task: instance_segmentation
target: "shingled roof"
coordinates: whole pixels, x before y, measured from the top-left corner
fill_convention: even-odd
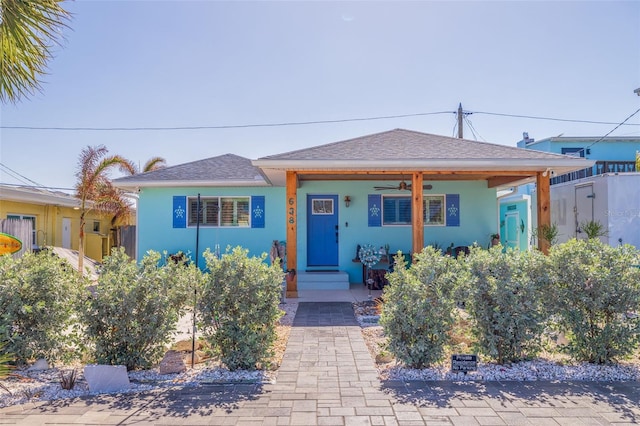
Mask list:
[[[298,179],[331,179],[351,173],[353,178],[363,179],[380,178],[395,173],[403,177],[406,172],[419,171],[430,174],[430,179],[465,179],[469,180],[488,179],[501,175],[500,181],[505,185],[532,179],[537,173],[550,170],[560,174],[582,169],[593,165],[592,161],[563,155],[489,143],[436,135],[401,129],[384,132],[266,157],[253,161],[253,165],[260,168],[273,185],[283,185],[285,181],[285,171],[296,171]],[[512,178],[508,177],[505,173],[511,173]]]
[[[260,158],[258,161],[267,160],[323,160],[370,161],[374,160],[387,161],[402,160],[406,161],[421,160],[478,160],[482,159],[497,160],[520,159],[567,159],[562,155],[507,146],[437,135],[402,129],[396,129],[384,132],[318,146]]]
[[[125,188],[159,186],[266,186],[267,182],[259,169],[253,166],[250,159],[232,154],[223,155],[164,168],[158,170],[120,178],[113,180],[114,186]]]
[[[344,178],[348,178],[345,173],[354,172],[367,173],[366,178],[381,178],[391,170],[403,174],[408,171],[429,171],[442,174],[442,178],[456,174],[456,178],[479,179],[506,172],[512,172],[516,179],[522,179],[523,171],[530,177],[541,171],[552,170],[558,173],[564,173],[592,166],[592,161],[563,155],[501,145],[442,136],[401,129],[384,132],[265,157],[252,161],[246,158],[231,154],[219,156],[114,180],[114,186],[130,189],[145,187],[194,186],[251,186],[284,185],[285,170],[299,171],[299,178],[312,179],[330,178],[328,174],[334,171]],[[511,182],[506,178],[501,179],[506,182]],[[366,175],[360,174],[359,179]]]

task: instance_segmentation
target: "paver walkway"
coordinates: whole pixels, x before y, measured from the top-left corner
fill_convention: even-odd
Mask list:
[[[640,384],[636,382],[618,383],[487,382],[481,383],[421,382],[380,382],[349,303],[300,303],[276,384],[222,384],[113,396],[99,396],[0,409],[0,424],[113,425],[368,425],[575,425],[637,424],[640,420]]]

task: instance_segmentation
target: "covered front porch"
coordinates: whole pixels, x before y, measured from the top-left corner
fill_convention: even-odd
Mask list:
[[[329,270],[349,272],[350,282],[359,282],[356,247],[360,244],[375,244],[391,252],[418,253],[428,244],[438,243],[444,251],[451,242],[455,245],[486,244],[499,229],[498,190],[530,182],[536,182],[538,193],[536,208],[539,226],[550,225],[549,181],[553,171],[562,172],[583,168],[588,161],[566,156],[396,129],[392,131],[256,160],[252,163],[262,169],[272,184],[285,187],[287,270],[294,271],[287,280],[287,297],[299,297],[298,273],[321,273]],[[544,252],[548,251],[548,243],[540,239],[538,247]]]

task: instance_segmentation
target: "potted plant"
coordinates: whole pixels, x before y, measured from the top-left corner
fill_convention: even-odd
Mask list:
[[[491,246],[495,246],[500,244],[500,237],[499,233],[494,233],[490,235],[491,241]]]

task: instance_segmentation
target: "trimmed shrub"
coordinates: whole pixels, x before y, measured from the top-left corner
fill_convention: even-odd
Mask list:
[[[276,339],[276,326],[281,314],[279,303],[284,275],[281,267],[277,265],[270,266],[265,263],[266,253],[259,257],[248,257],[248,250],[237,247],[232,250],[228,247],[224,254],[219,258],[208,250],[203,254],[209,272],[198,305],[198,313],[202,327],[203,334],[210,344],[213,351],[230,370],[244,369],[251,370],[261,367],[267,367],[268,360],[273,354],[273,344]]]
[[[474,322],[473,333],[477,340],[478,351],[493,358],[500,364],[527,359],[537,354],[541,348],[542,342],[541,337],[545,327],[545,322],[548,314],[543,304],[542,296],[549,281],[547,272],[548,266],[547,258],[537,250],[521,252],[514,250],[502,251],[502,246],[496,246],[487,251],[474,247],[466,260],[472,274],[467,288],[469,296],[468,310]]]
[[[445,346],[449,341],[454,319],[455,302],[454,296],[459,280],[464,279],[464,270],[456,259],[449,256],[443,256],[440,251],[432,247],[427,247],[413,258],[417,261],[408,269],[401,254],[396,259],[394,271],[388,274],[389,285],[385,286],[383,296],[385,302],[380,317],[380,322],[388,339],[388,350],[400,361],[411,368],[420,368],[431,365],[443,359]]]
[[[130,370],[150,367],[159,361],[175,330],[179,317],[182,313],[191,287],[199,282],[201,272],[194,266],[167,262],[160,265],[161,255],[150,250],[138,264],[127,256],[123,248],[113,250],[112,255],[104,259],[94,295],[88,299],[83,314],[88,340],[93,343],[92,351],[96,361],[101,364],[124,365]]]
[[[593,238],[585,241],[573,239],[551,249],[549,256],[553,266],[553,298],[556,302],[556,311],[559,315],[559,326],[566,332],[569,342],[565,350],[577,360],[600,364],[607,364],[630,355],[637,347],[640,337],[640,320],[627,315],[640,309],[640,268],[632,266],[638,264],[640,255],[637,249],[629,245],[613,247],[603,243],[598,239]]]
[[[76,335],[72,330],[73,318],[83,287],[82,282],[78,275],[66,261],[46,251],[38,253],[25,253],[21,258],[15,259],[10,255],[0,256],[0,334],[0,340],[5,342],[5,351],[14,355],[17,364],[24,364],[33,359],[44,358],[51,362],[71,359],[75,353],[72,349],[77,342]]]

